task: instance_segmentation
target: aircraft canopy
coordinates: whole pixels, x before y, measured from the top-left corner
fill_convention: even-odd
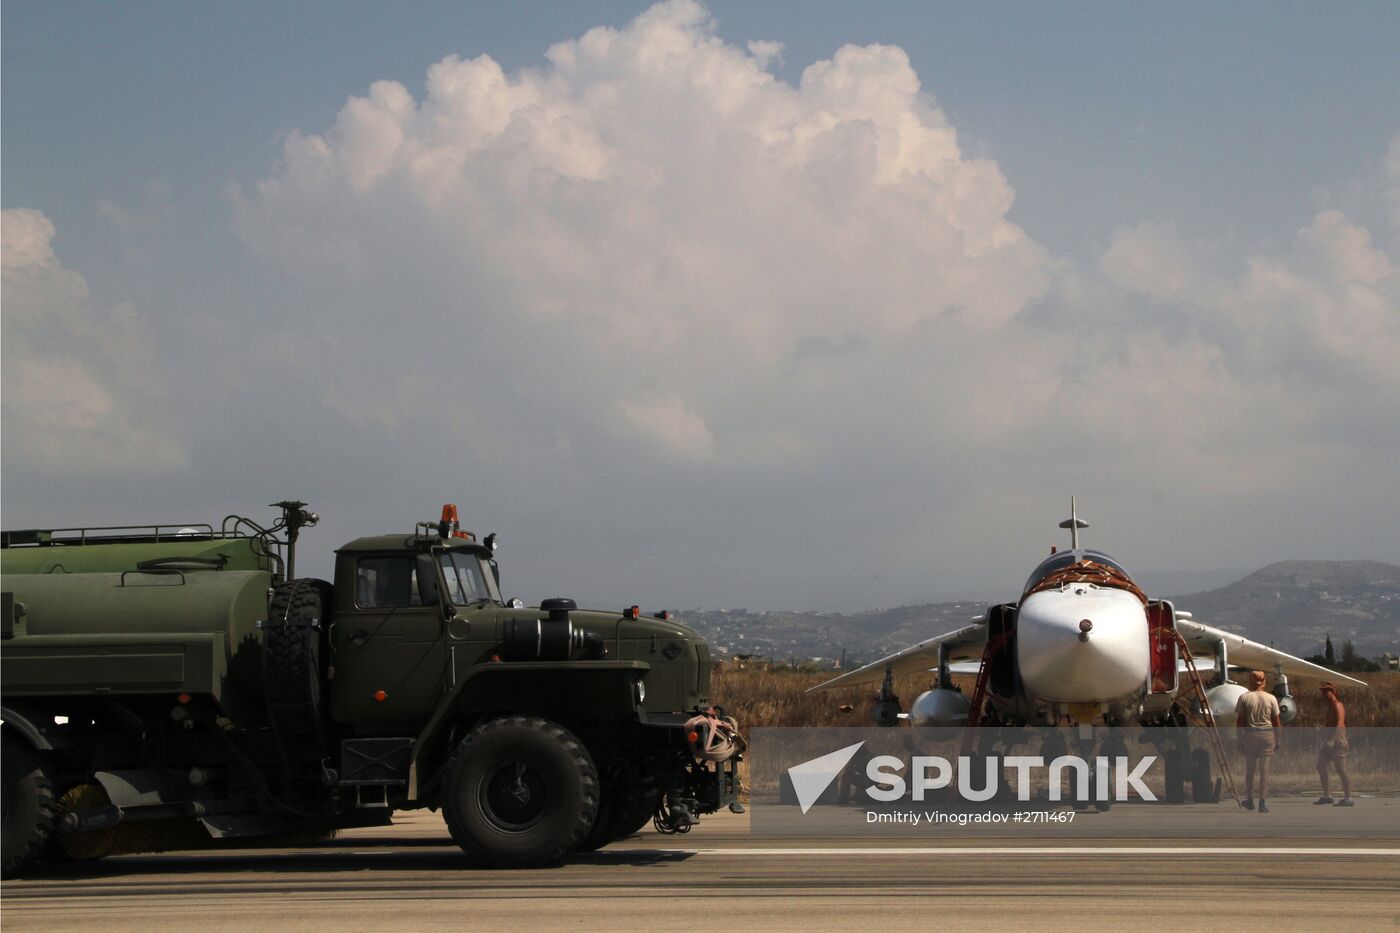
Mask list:
[[[1123,565],[1108,555],[1098,550],[1081,548],[1061,551],[1051,555],[1039,564],[1032,573],[1022,591],[1026,594],[1041,581],[1051,574],[1084,560],[1089,560],[1116,570],[1131,580],[1131,575]]]

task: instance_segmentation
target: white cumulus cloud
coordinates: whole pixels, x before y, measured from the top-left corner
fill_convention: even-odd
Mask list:
[[[661,396],[637,401],[626,400],[619,404],[620,411],[627,425],[668,454],[684,459],[703,461],[714,456],[714,439],[703,418],[688,409],[683,400],[675,396]]]
[[[235,197],[238,229],[248,243],[303,281],[358,283],[332,310],[308,311],[321,327],[370,326],[368,302],[428,303],[451,318],[479,353],[506,343],[530,348],[535,383],[551,383],[565,405],[587,398],[597,428],[611,411],[630,412],[629,423],[656,422],[654,405],[638,406],[635,381],[658,398],[682,398],[706,415],[704,432],[687,427],[682,447],[724,455],[755,448],[755,434],[802,446],[863,415],[852,388],[886,364],[873,351],[811,365],[811,347],[920,344],[933,367],[905,374],[920,397],[945,385],[964,364],[958,346],[969,334],[997,332],[1047,286],[1053,271],[1043,251],[1006,217],[1014,192],[994,162],[964,156],[955,131],[921,85],[903,50],[888,46],[848,46],[807,68],[796,86],[776,80],[766,69],[779,48],[769,41],[739,47],[718,39],[706,9],[683,0],[657,5],[623,29],[599,28],[550,49],[543,67],[507,73],[488,56],[445,59],[429,68],[421,101],[398,82],[381,81],[348,102],[325,132],[289,136],[278,171]],[[610,380],[576,369],[582,357],[618,375]],[[473,366],[494,372],[504,364],[477,360]]]
[[[748,529],[754,547],[793,548],[814,559],[831,524],[870,532],[872,561],[896,572],[1003,546],[1004,528],[1022,526],[1026,509],[1078,490],[1123,513],[1186,489],[1203,500],[1194,511],[1218,516],[1220,547],[1278,537],[1248,524],[1264,514],[1297,515],[1298,490],[1373,474],[1377,456],[1400,454],[1396,263],[1387,239],[1341,211],[1326,208],[1269,244],[1233,244],[1150,217],[1127,219],[1095,261],[1079,265],[1050,255],[1011,219],[1015,191],[996,161],[972,156],[900,47],[844,45],[788,83],[769,71],[784,52],[779,37],[727,42],[702,4],[671,0],[619,28],[599,27],[550,48],[538,66],[508,71],[488,55],[445,58],[428,66],[420,94],[399,80],[377,80],[322,125],[289,133],[275,168],[231,193],[237,234],[282,277],[294,310],[259,350],[261,364],[307,380],[329,416],[425,449],[449,439],[456,454],[545,512],[597,512],[617,498],[691,522],[714,534],[723,520]],[[1170,566],[1169,534],[1142,535],[1150,560]],[[1382,160],[1388,181],[1374,198],[1395,200],[1398,142]],[[1393,483],[1368,498],[1364,511],[1400,505]]]
[[[63,266],[52,249],[55,226],[41,211],[20,208],[3,210],[3,276],[0,298],[3,302],[3,434],[6,462],[60,474],[94,474],[117,470],[160,471],[184,465],[186,455],[177,441],[138,408],[159,389],[150,337],[139,314],[127,303],[103,310],[90,306],[87,284],[81,275]]]

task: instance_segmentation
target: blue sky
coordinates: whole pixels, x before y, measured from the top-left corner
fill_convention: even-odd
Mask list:
[[[519,545],[531,585],[610,599],[616,578],[636,597],[675,603],[851,608],[1014,587],[1074,491],[1106,529],[1099,544],[1157,572],[1244,568],[1291,556],[1400,558],[1395,485],[1377,465],[1398,451],[1397,207],[1400,182],[1400,8],[1393,4],[747,4],[716,1],[703,8],[636,3],[4,4],[2,203],[6,211],[4,520],[7,527],[244,509],[293,493],[319,502],[331,542],[437,504],[465,472],[483,518]],[[467,68],[431,92],[427,71],[450,56],[499,64],[504,84]],[[834,575],[823,533],[834,525],[865,545]],[[690,82],[669,86],[646,50],[666,47]],[[621,515],[631,530],[606,550],[590,543]],[[557,42],[592,60],[576,68],[545,56]],[[607,26],[616,40],[601,53],[579,38]],[[487,105],[452,96],[485,80]],[[432,397],[470,398],[448,417]],[[401,449],[425,460],[404,477]]]
[[[889,43],[904,47],[923,82],[975,150],[995,157],[1018,188],[1013,218],[1062,252],[1085,252],[1127,219],[1161,216],[1193,228],[1260,237],[1306,220],[1309,205],[1298,195],[1347,185],[1382,153],[1400,118],[1400,82],[1393,49],[1400,40],[1400,10],[1393,3],[1195,3],[1154,7],[1113,3],[849,3],[762,4],[711,2],[721,36],[736,41],[771,38],[785,43],[784,65],[774,71],[789,80],[843,44]],[[648,3],[127,3],[93,4],[9,2],[4,9],[4,204],[43,202],[81,222],[95,202],[166,182],[212,212],[227,181],[253,177],[276,156],[277,141],[288,129],[318,127],[353,94],[386,77],[420,92],[425,66],[447,55],[489,54],[508,69],[539,66],[546,47],[600,24],[623,25]]]

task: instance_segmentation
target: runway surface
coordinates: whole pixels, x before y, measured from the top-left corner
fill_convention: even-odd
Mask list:
[[[398,815],[392,827],[348,831],[331,841],[299,849],[215,851],[115,857],[84,865],[53,866],[5,884],[0,892],[0,922],[7,933],[23,931],[364,930],[706,929],[721,924],[752,930],[905,929],[998,929],[1012,925],[1033,930],[1283,928],[1400,929],[1400,842],[1342,839],[1209,841],[1077,840],[1067,846],[1047,836],[931,845],[928,838],[874,845],[868,840],[785,840],[750,836],[748,817],[723,814],[708,818],[689,836],[663,836],[651,830],[551,869],[507,872],[466,870],[439,817],[425,812]]]

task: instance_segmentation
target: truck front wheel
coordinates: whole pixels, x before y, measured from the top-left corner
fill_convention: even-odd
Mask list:
[[[487,721],[463,737],[448,767],[442,813],[454,838],[474,864],[493,867],[533,867],[556,863],[576,847],[593,824],[598,810],[599,790],[597,771],[587,750],[574,734],[556,723],[535,717],[513,716]]]
[[[55,805],[50,777],[39,754],[24,744],[6,738],[0,741],[0,755],[3,759],[3,808],[0,822],[3,826],[3,837],[0,841],[3,851],[3,877],[10,877],[36,858],[47,840],[54,819]]]

